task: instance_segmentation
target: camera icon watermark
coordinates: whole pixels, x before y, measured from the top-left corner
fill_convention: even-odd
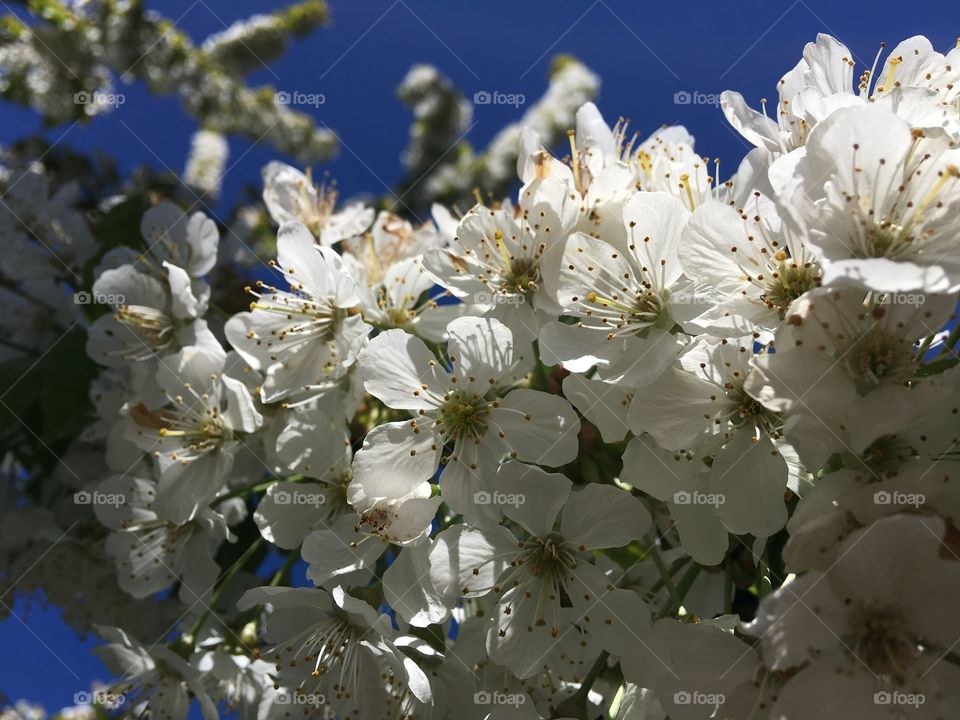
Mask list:
[[[473,295],[472,300],[474,304],[481,305],[521,305],[525,303],[526,299],[524,295],[519,293],[478,292]]]
[[[97,293],[89,291],[79,291],[73,294],[73,300],[74,304],[82,305],[101,304],[108,305],[116,307],[125,304],[125,296],[117,293]]]
[[[703,105],[716,107],[720,107],[720,94],[716,93],[706,93],[695,90],[691,91],[683,90],[674,93],[673,100],[674,104],[679,105]]]
[[[525,503],[525,495],[521,493],[506,493],[495,491],[491,492],[485,491],[477,491],[474,495],[474,503],[478,505],[512,506],[517,507]]]
[[[695,288],[690,290],[681,290],[670,294],[668,299],[671,304],[678,305],[713,305],[716,301],[716,297],[707,290],[699,288]]]
[[[725,504],[725,495],[721,493],[706,493],[698,491],[679,491],[674,494],[673,499],[674,504],[681,505],[709,505],[715,507]]]
[[[91,691],[80,691],[74,694],[73,699],[75,705],[80,706],[98,705],[108,709],[116,709],[122,706],[126,701],[125,695],[118,693],[101,690],[95,690]]]
[[[326,503],[326,497],[323,493],[315,492],[306,492],[296,490],[292,491],[276,491],[272,496],[276,504],[281,505],[292,505],[297,506],[306,505],[318,507]]]
[[[874,493],[873,500],[875,505],[910,506],[917,508],[926,503],[926,498],[924,494],[920,493],[908,493],[900,491],[888,491],[882,490]]]
[[[885,293],[879,298],[880,304],[898,305],[919,307],[925,304],[926,300],[925,294],[919,293],[908,293],[898,292],[896,293]]]
[[[504,705],[517,707],[524,704],[527,699],[526,695],[522,693],[510,693],[483,691],[478,691],[473,695],[475,705]]]
[[[278,691],[275,697],[275,704],[282,705],[300,705],[318,707],[324,705],[326,702],[325,696],[320,693],[306,693],[299,691]]]
[[[107,93],[99,91],[79,91],[73,95],[73,101],[75,105],[95,107],[118,107],[125,104],[125,95],[120,93]]]
[[[920,693],[907,693],[900,691],[879,691],[874,694],[874,704],[888,706],[892,705],[899,706],[908,706],[918,708],[925,703],[925,695]]]
[[[525,104],[526,100],[525,95],[521,93],[506,93],[494,90],[492,91],[481,90],[474,93],[473,98],[474,105],[508,105],[517,108]]]
[[[285,106],[305,106],[318,107],[326,103],[326,96],[322,93],[307,93],[299,91],[279,91],[274,94],[274,104]]]
[[[674,693],[673,701],[675,705],[687,705],[717,707],[725,703],[725,695],[718,693],[706,693],[698,691],[685,691],[681,690]]]
[[[119,507],[126,505],[127,501],[125,495],[121,493],[106,493],[95,490],[92,491],[82,490],[74,493],[73,500],[74,504],[79,505],[89,505]]]

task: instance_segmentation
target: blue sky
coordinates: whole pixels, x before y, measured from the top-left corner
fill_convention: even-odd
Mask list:
[[[694,134],[700,154],[723,159],[723,173],[733,172],[746,147],[728,127],[718,109],[709,105],[676,105],[673,98],[678,91],[713,93],[736,88],[755,106],[763,96],[775,96],[776,81],[798,60],[804,44],[820,32],[831,32],[849,45],[861,70],[872,61],[882,39],[892,44],[912,34],[926,33],[940,50],[953,47],[959,27],[943,20],[960,15],[954,3],[938,0],[924,4],[922,12],[905,13],[903,3],[872,2],[869,13],[845,4],[805,0],[663,3],[604,0],[487,0],[481,4],[450,0],[331,0],[334,25],[299,42],[278,62],[249,76],[252,84],[269,83],[288,91],[323,93],[327,101],[313,114],[339,134],[344,146],[338,158],[326,166],[345,193],[382,193],[402,176],[400,156],[406,144],[410,115],[395,98],[395,88],[413,63],[433,63],[469,95],[481,90],[522,93],[531,101],[544,91],[550,57],[559,52],[573,52],[600,74],[603,84],[598,105],[610,121],[622,114],[645,134],[663,123],[685,123]],[[174,98],[153,99],[139,86],[123,88],[127,101],[119,110],[86,126],[51,128],[45,135],[83,149],[101,148],[121,158],[123,168],[145,163],[181,170],[194,124]],[[271,0],[167,0],[152,3],[197,41],[246,15],[282,4]],[[240,188],[259,179],[260,167],[278,156],[271,147],[233,137],[224,197],[218,211],[225,211]],[[520,117],[523,107],[477,106],[469,140],[481,148],[504,124]],[[0,120],[7,138],[38,130],[40,121],[27,111],[2,106]]]
[[[699,153],[723,159],[723,176],[733,171],[747,148],[712,105],[675,105],[674,95],[681,91],[714,94],[726,89],[739,89],[753,106],[764,96],[775,97],[776,80],[798,61],[804,44],[823,31],[837,36],[851,48],[859,73],[872,62],[881,41],[891,45],[913,34],[926,34],[941,52],[953,47],[960,28],[957,0],[930,0],[913,11],[911,6],[884,0],[867,5],[806,0],[661,3],[608,0],[484,0],[331,0],[334,25],[297,42],[282,60],[249,76],[252,84],[269,83],[283,90],[325,94],[326,101],[313,114],[338,133],[344,145],[339,157],[326,166],[345,194],[384,192],[403,176],[399,159],[407,141],[409,114],[395,98],[395,88],[412,64],[423,61],[437,66],[470,96],[481,90],[522,93],[531,101],[544,91],[550,56],[562,52],[574,53],[601,76],[603,83],[598,105],[610,122],[622,114],[645,134],[662,124],[684,123],[696,137]],[[0,690],[13,698],[24,697],[39,701],[52,710],[71,703],[73,694],[106,673],[89,652],[92,642],[80,642],[58,621],[56,612],[31,609],[28,628],[14,617],[0,623],[0,640],[8,661],[0,678]],[[82,150],[102,149],[117,157],[123,170],[144,164],[181,170],[194,124],[173,98],[153,99],[140,87],[123,88],[127,101],[119,110],[86,126],[49,128],[44,136]],[[283,4],[272,0],[148,0],[147,5],[163,12],[197,41],[244,16]],[[225,212],[242,187],[259,181],[260,167],[278,156],[271,147],[232,137],[230,167],[218,212]],[[524,112],[509,106],[480,106],[468,139],[480,148],[503,126]],[[39,131],[40,120],[30,112],[4,105],[0,109],[1,143]],[[14,612],[23,617],[26,608],[17,604]]]

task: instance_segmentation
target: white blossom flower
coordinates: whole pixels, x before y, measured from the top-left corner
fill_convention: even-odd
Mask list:
[[[909,712],[924,718],[947,717],[956,703],[958,669],[942,658],[960,639],[960,629],[950,600],[960,594],[960,566],[949,547],[944,522],[937,517],[901,515],[883,519],[849,537],[835,563],[825,572],[813,571],[787,584],[762,602],[756,619],[747,629],[760,638],[763,659],[770,670],[788,677],[771,712],[774,718],[803,718],[839,712],[846,717],[894,718]],[[894,697],[915,699],[890,701]]]
[[[815,42],[807,43],[802,58],[794,68],[783,76],[778,85],[779,102],[773,120],[766,113],[766,101],[762,102],[763,113],[750,108],[740,93],[727,91],[721,95],[721,107],[732,127],[750,142],[776,156],[788,153],[804,144],[810,129],[808,121],[794,109],[797,96],[803,92],[807,95],[814,94],[820,98],[847,93],[851,103],[856,99],[853,94],[854,64],[850,51],[844,45],[830,35],[819,33]]]
[[[55,189],[51,187],[51,179],[39,165],[27,170],[11,174],[3,180],[3,202],[0,206],[0,232],[6,240],[0,249],[0,269],[5,277],[14,280],[60,278],[74,283],[82,273],[84,263],[96,254],[97,244],[83,215],[75,207],[81,189],[73,181]]]
[[[440,534],[430,554],[432,581],[447,602],[459,596],[476,597],[493,591],[498,597],[497,611],[487,634],[486,646],[492,660],[510,668],[521,679],[537,673],[569,624],[560,619],[565,603],[573,604],[576,622],[606,650],[618,655],[640,641],[650,617],[642,598],[632,591],[618,588],[596,567],[587,562],[589,552],[599,548],[620,547],[645,534],[651,520],[643,504],[614,487],[592,484],[573,492],[571,482],[562,475],[547,473],[541,469],[512,462],[501,467],[496,491],[523,499],[503,506],[504,514],[530,535],[518,543],[516,536],[501,525],[478,528],[459,525]]]
[[[650,192],[667,192],[679,200],[690,212],[708,200],[721,197],[729,191],[729,184],[719,184],[719,161],[713,161],[714,169],[712,175],[710,170],[711,160],[697,154],[694,149],[694,137],[682,126],[671,126],[660,128],[640,144],[626,138],[627,127],[625,122],[616,128],[621,156],[636,172],[638,189]]]
[[[567,371],[583,373],[596,366],[601,379],[636,387],[651,382],[673,361],[684,344],[677,332],[679,323],[696,314],[689,292],[690,285],[682,273],[678,256],[679,236],[689,214],[677,200],[664,193],[640,192],[631,197],[624,212],[623,223],[627,231],[624,245],[614,244],[580,233],[573,234],[567,241],[557,275],[547,277],[547,282],[564,314],[578,318],[572,325],[554,321],[545,325],[539,335],[544,362],[551,364],[561,363]]]
[[[960,502],[953,479],[955,468],[952,454],[960,443],[955,419],[960,410],[960,387],[957,383],[957,369],[930,379],[911,390],[912,397],[902,399],[900,411],[892,414],[893,421],[877,422],[884,432],[858,455],[848,450],[837,456],[842,467],[819,477],[813,490],[803,496],[787,524],[790,537],[784,549],[784,559],[792,570],[824,569],[833,563],[840,548],[839,542],[857,529],[885,516],[905,511],[937,508],[943,516],[955,521],[960,511]]]
[[[456,230],[456,222],[445,208],[435,204],[432,210],[434,220],[415,228],[410,222],[390,212],[381,211],[367,234],[344,241],[344,258],[352,258],[362,268],[364,278],[368,283],[377,284],[385,280],[389,269],[400,262],[420,257],[429,250],[445,246],[454,237]]]
[[[354,281],[343,271],[341,258],[328,248],[317,248],[308,230],[301,223],[289,222],[281,226],[278,235],[278,259],[276,266],[284,275],[291,290],[282,290],[259,281],[251,291],[256,298],[249,312],[234,315],[226,325],[227,339],[251,366],[265,374],[261,395],[264,402],[274,402],[298,393],[319,394],[330,387],[330,382],[341,379],[353,363],[370,328],[354,310],[361,302]]]
[[[880,292],[956,292],[960,287],[960,268],[953,246],[960,215],[960,149],[948,149],[948,142],[929,139],[885,107],[870,105],[838,110],[813,130],[803,151],[782,157],[769,171],[781,212],[810,247],[822,253],[824,268],[823,284],[852,283]]]
[[[114,311],[96,319],[89,329],[86,349],[89,356],[100,364],[113,368],[130,367],[134,377],[133,390],[148,407],[159,407],[165,400],[162,390],[156,383],[156,375],[162,357],[171,356],[187,347],[199,347],[212,356],[225,356],[221,345],[202,316],[206,310],[206,298],[194,296],[193,286],[184,270],[164,262],[164,268],[169,275],[162,280],[129,264],[103,271],[93,286],[93,296],[107,301]]]
[[[219,233],[215,223],[202,212],[195,212],[188,216],[177,205],[164,201],[146,211],[141,220],[141,233],[148,247],[149,256],[139,255],[137,262],[161,275],[165,274],[156,265],[167,263],[183,269],[192,279],[201,278],[212,270],[216,262],[219,239]]]
[[[791,303],[806,292],[819,286],[822,273],[817,257],[781,220],[772,204],[758,192],[747,207],[737,209],[718,201],[705,202],[695,210],[683,231],[679,254],[684,273],[700,287],[706,287],[720,295],[721,301],[695,321],[713,334],[745,335],[755,331],[770,334],[778,327]]]
[[[404,546],[416,544],[428,533],[442,499],[439,495],[432,495],[430,483],[422,483],[404,496],[384,498],[351,497],[354,511],[339,515],[323,527],[312,531],[303,541],[302,557],[308,564],[307,576],[318,586],[327,586],[334,582],[346,582],[345,576],[369,578],[375,565],[391,543]]]
[[[273,682],[269,677],[270,664],[260,659],[252,658],[244,654],[233,654],[228,647],[218,646],[208,650],[206,641],[203,648],[191,662],[204,677],[212,697],[224,703],[228,711],[235,713],[244,720],[258,720],[261,716],[261,706],[274,691]],[[224,639],[218,638],[221,643]]]
[[[144,598],[167,589],[179,581],[181,601],[191,606],[208,602],[220,569],[212,557],[223,541],[234,539],[221,515],[205,507],[191,521],[179,525],[159,517],[153,508],[156,501],[156,487],[151,481],[133,477],[114,476],[105,481],[96,490],[106,498],[118,498],[115,505],[100,503],[95,506],[99,521],[112,531],[105,544],[106,554],[113,558],[117,571],[117,579],[121,589],[136,598]]]
[[[635,390],[628,419],[632,430],[638,436],[645,431],[666,453],[660,452],[645,440],[631,440],[631,451],[647,458],[643,466],[649,471],[626,475],[658,499],[669,500],[675,518],[697,558],[718,558],[713,542],[723,542],[718,520],[729,533],[767,537],[782,527],[787,518],[783,495],[791,474],[781,439],[782,431],[780,419],[749,396],[744,389],[751,356],[751,341],[698,337],[657,382]],[[699,493],[706,499],[698,502]]]
[[[276,161],[267,164],[262,170],[263,190],[263,199],[274,222],[280,225],[294,220],[304,225],[323,246],[330,246],[361,234],[369,227],[374,217],[374,211],[360,203],[353,203],[338,211],[335,210],[338,194],[334,186],[323,184],[316,186],[309,170],[305,174],[290,166]]]
[[[95,629],[109,644],[93,649],[112,673],[123,679],[110,687],[111,691],[123,696],[131,712],[138,714],[148,712],[152,718],[179,718],[187,715],[192,697],[199,703],[204,720],[216,720],[219,716],[215,703],[206,690],[202,673],[166,646],[154,644],[148,649],[120,628],[99,626]]]
[[[500,395],[525,374],[525,355],[516,346],[510,330],[497,320],[465,316],[449,323],[448,373],[421,340],[395,329],[375,337],[361,355],[360,367],[367,391],[394,409],[416,413],[413,419],[382,424],[370,431],[355,458],[349,499],[356,508],[372,508],[384,499],[405,497],[426,485],[442,461],[446,462],[440,481],[444,501],[468,519],[497,516],[497,508],[475,503],[473,495],[486,489],[489,477],[502,459],[509,458],[557,467],[574,459],[580,422],[564,398],[523,388]],[[443,456],[445,446],[450,447],[449,455]],[[382,473],[384,467],[392,468],[389,474]]]
[[[668,713],[667,717],[679,720],[698,720],[704,718],[751,719],[769,716],[764,712],[780,687],[775,679],[763,673],[756,653],[751,647],[724,629],[724,618],[685,623],[668,617],[655,623],[642,644],[637,643],[620,659],[625,679],[647,689],[658,705]]]
[[[637,188],[636,173],[620,155],[620,136],[608,127],[594,103],[586,103],[576,112],[576,130],[568,132],[571,155],[569,161],[558,161],[542,146],[540,136],[530,128],[525,128],[522,134],[518,173],[525,185],[547,177],[559,179],[566,184],[570,198],[570,204],[578,209],[576,224],[570,230],[596,235],[622,235],[623,231],[621,219],[623,206]]]
[[[191,146],[183,176],[187,184],[215,198],[220,194],[224,171],[229,154],[229,148],[226,138],[220,133],[209,130],[201,129],[194,133],[191,139]]]
[[[150,410],[140,403],[127,408],[127,437],[153,456],[159,481],[158,494],[155,507],[159,515],[175,523],[187,522],[222,490],[240,447],[237,433],[254,433],[262,424],[262,417],[256,409],[252,398],[243,383],[223,373],[225,358],[209,354],[198,348],[189,347],[161,362],[156,380],[166,395],[169,405],[158,410]]]
[[[554,178],[536,179],[521,189],[520,202],[515,210],[509,206],[493,210],[478,204],[462,218],[455,237],[448,248],[431,250],[423,256],[424,267],[433,275],[438,283],[466,302],[489,307],[489,314],[508,326],[518,342],[535,339],[543,314],[555,313],[557,309],[544,287],[544,279],[552,266],[559,263],[563,240],[576,219],[576,209],[569,200],[566,184]]]
[[[96,361],[112,366],[130,361],[147,360],[149,364],[137,371],[150,376],[156,370],[150,367],[151,354],[174,352],[188,345],[202,345],[212,353],[222,353],[219,344],[208,330],[203,318],[209,305],[210,286],[202,279],[216,264],[219,236],[216,224],[201,211],[188,215],[171,202],[164,201],[148,209],[141,218],[140,231],[147,248],[145,253],[121,246],[107,252],[98,267],[99,274],[93,288],[94,299],[102,298],[115,309],[113,316],[103,316],[94,322],[87,350]]]
[[[305,696],[319,696],[341,716],[381,717],[400,704],[401,699],[388,693],[382,680],[387,674],[400,678],[420,702],[429,703],[431,699],[430,681],[415,662],[401,653],[394,644],[395,634],[386,615],[377,614],[370,604],[351,596],[339,585],[328,594],[325,590],[306,588],[263,587],[248,590],[237,604],[243,610],[266,603],[272,610],[266,622],[265,641],[272,647],[262,652],[262,658],[275,662],[276,675],[285,686]]]
[[[762,112],[751,109],[739,92],[726,91],[721,96],[721,108],[733,128],[762,151],[765,164],[804,145],[816,125],[838,109],[875,103],[885,105],[912,123],[912,127],[928,133],[946,132],[956,138],[958,131],[955,108],[944,105],[956,99],[952,85],[957,75],[946,57],[934,51],[927,37],[917,36],[907,39],[891,50],[879,72],[874,67],[865,68],[854,88],[855,62],[849,49],[832,36],[820,32],[814,42],[808,43],[798,64],[782,77],[777,87],[779,98],[773,119],[767,115],[766,100],[761,101]]]
[[[553,176],[564,180],[579,201],[580,219],[575,229],[590,234],[620,234],[618,211],[636,190],[671,193],[690,210],[725,190],[716,184],[716,178],[709,174],[709,160],[694,153],[694,137],[682,126],[663,126],[641,142],[638,131],[628,137],[629,122],[621,118],[611,129],[593,103],[586,103],[577,110],[576,130],[569,133],[571,150],[570,163],[558,161],[540,146],[539,136],[528,130],[522,137],[518,173],[525,183],[536,177]]]
[[[360,309],[365,320],[381,328],[400,328],[434,342],[441,342],[445,340],[446,327],[454,318],[477,312],[475,306],[453,300],[451,292],[436,287],[434,277],[426,271],[419,257],[401,260],[388,267],[380,280],[372,282],[365,277],[363,267],[353,262],[353,256],[347,253],[343,256],[345,268],[355,278],[361,301]]]
[[[924,396],[910,390],[908,384],[918,367],[915,351],[916,342],[940,329],[951,315],[956,301],[952,296],[916,295],[908,302],[906,296],[895,294],[866,298],[862,289],[820,289],[800,298],[787,310],[787,320],[777,335],[775,352],[756,356],[745,386],[747,393],[768,410],[782,414],[788,419],[787,434],[810,469],[822,467],[834,452],[859,454],[898,423],[898,417]]]

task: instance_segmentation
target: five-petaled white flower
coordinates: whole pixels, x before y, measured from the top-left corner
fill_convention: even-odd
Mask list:
[[[257,299],[251,303],[251,312],[237,314],[227,322],[226,333],[232,345],[252,367],[266,374],[261,393],[264,403],[299,395],[317,395],[330,387],[330,383],[341,379],[353,363],[370,329],[359,314],[360,299],[354,281],[343,271],[341,257],[328,248],[315,246],[309,231],[301,223],[290,221],[281,226],[278,235],[278,260],[275,267],[282,272],[291,289],[282,290],[259,281],[251,292]]]
[[[374,337],[361,355],[360,368],[367,391],[391,408],[415,413],[413,419],[386,423],[370,430],[353,463],[353,481],[350,486],[350,501],[354,506],[373,507],[384,499],[405,497],[433,477],[442,459],[446,463],[440,481],[444,501],[471,521],[499,516],[495,506],[475,503],[475,493],[488,490],[491,476],[502,459],[513,459],[557,467],[576,457],[579,422],[569,403],[561,397],[523,388],[508,390],[526,375],[527,357],[524,350],[516,346],[510,330],[496,319],[467,316],[449,323],[448,371],[420,339],[395,329]]]

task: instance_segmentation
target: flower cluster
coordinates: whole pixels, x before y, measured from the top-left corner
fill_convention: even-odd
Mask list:
[[[255,141],[266,139],[282,152],[290,153],[305,162],[314,162],[332,157],[338,144],[334,132],[317,126],[310,116],[274,102],[273,90],[248,87],[242,77],[280,55],[291,37],[299,36],[328,21],[327,4],[322,0],[303,0],[268,15],[257,15],[209,37],[202,47],[196,47],[187,34],[176,28],[176,22],[135,2],[38,0],[29,6],[38,23],[28,22],[12,12],[0,20],[0,98],[35,108],[50,122],[81,121],[115,110],[126,102],[123,86],[142,79],[155,94],[179,96],[186,110],[211,130],[240,133]]]
[[[89,388],[96,418],[70,453],[90,470],[65,482],[79,508],[3,505],[4,568],[33,560],[74,516],[87,530],[82,542],[52,552],[57,568],[107,562],[110,570],[71,588],[98,603],[82,617],[106,642],[97,650],[118,680],[107,689],[138,715],[179,720],[195,700],[207,720],[229,711],[249,720],[289,718],[617,718],[621,720],[955,717],[958,712],[960,553],[958,301],[960,275],[960,48],[940,55],[924,37],[909,38],[858,77],[849,49],[821,34],[779,83],[776,108],[752,110],[737,92],[722,95],[723,113],[755,150],[723,181],[681,126],[663,127],[645,139],[620,121],[611,127],[590,101],[579,106],[564,157],[553,153],[542,106],[496,142],[490,157],[515,157],[520,191],[459,211],[436,203],[426,223],[339,198],[335,184],[276,161],[263,168],[263,204],[276,230],[275,256],[247,272],[248,309],[229,313],[217,304],[222,228],[204,213],[157,199],[139,216],[139,237],[101,253],[65,189],[54,193],[38,170],[7,178],[10,212],[0,212],[0,226],[17,250],[0,258],[7,286],[25,305],[41,285],[70,280],[31,257],[49,244],[72,267],[93,269],[85,350],[101,369]],[[206,52],[232,58],[246,34],[270,33],[262,21],[212,40]],[[443,79],[420,67],[406,81],[408,95],[451,94]],[[8,342],[29,346],[31,318],[13,317]],[[591,84],[577,64],[558,70],[571,88]],[[423,165],[430,139],[422,126],[409,163]],[[458,128],[466,110],[451,95],[447,123]],[[156,638],[147,602],[168,629]]]

